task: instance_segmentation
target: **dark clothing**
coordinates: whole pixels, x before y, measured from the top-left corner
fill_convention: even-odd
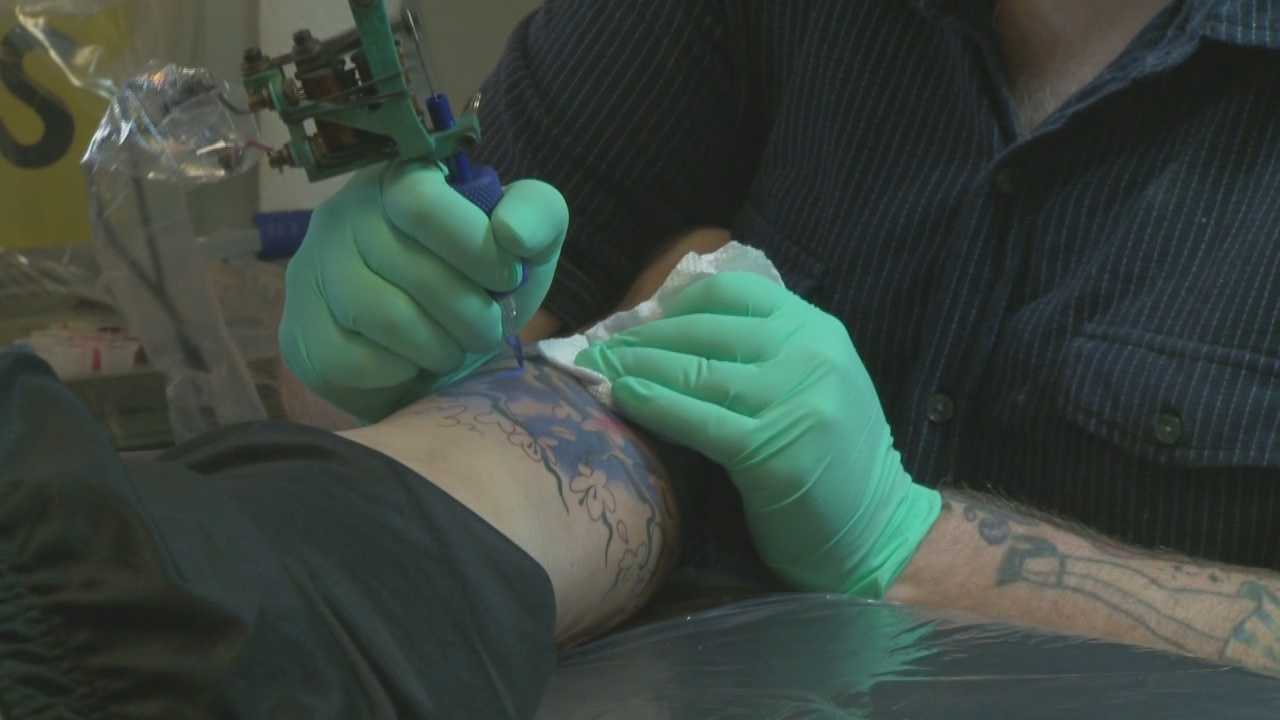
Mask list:
[[[1264,0],[1177,0],[1098,78],[1027,137],[1018,135],[988,0],[655,0],[640,3],[554,0],[520,26],[484,93],[485,157],[509,177],[538,176],[562,189],[574,221],[548,307],[573,326],[604,314],[665,239],[695,225],[718,224],[770,255],[791,288],[844,320],[878,390],[908,469],[918,481],[991,490],[1092,525],[1122,539],[1239,563],[1280,567],[1280,194],[1280,2]]]
[[[283,424],[262,424],[221,431],[174,450],[156,462],[124,463],[116,456],[104,431],[35,355],[0,353],[0,716],[7,718],[518,718],[531,717],[554,667],[554,596],[545,570],[492,527],[429,482],[384,456],[327,433]]]

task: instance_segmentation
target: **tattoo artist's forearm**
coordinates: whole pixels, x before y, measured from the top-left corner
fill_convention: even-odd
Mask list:
[[[1275,576],[1140,552],[1030,516],[987,499],[955,494],[949,496],[939,526],[949,545],[969,548],[968,607],[958,608],[1011,620],[1116,640],[1139,643],[1280,674],[1280,583]]]
[[[460,386],[440,393],[431,403],[439,427],[501,434],[510,445],[517,446],[558,498],[564,514],[595,524],[599,543],[599,570],[609,574],[608,593],[616,593],[635,606],[644,602],[674,560],[677,512],[665,471],[640,436],[607,413],[579,384],[541,364],[529,363],[522,375],[500,370],[472,378]]]

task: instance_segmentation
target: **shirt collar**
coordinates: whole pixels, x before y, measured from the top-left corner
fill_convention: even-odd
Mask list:
[[[1197,37],[1205,37],[1232,45],[1280,49],[1280,0],[1176,0],[1181,6],[1181,32]],[[993,0],[907,0],[929,16],[959,19],[978,26],[990,23],[994,4]]]
[[[1221,42],[1242,46],[1280,49],[1280,0],[1189,0],[1203,13],[1197,28],[1201,35]]]

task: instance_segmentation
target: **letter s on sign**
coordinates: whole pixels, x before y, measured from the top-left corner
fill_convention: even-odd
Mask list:
[[[31,108],[41,118],[44,128],[43,136],[33,144],[18,143],[0,118],[0,152],[6,160],[23,169],[37,169],[54,165],[72,148],[75,134],[74,119],[67,105],[56,96],[32,82],[23,69],[23,60],[28,53],[44,49],[25,28],[18,26],[10,30],[0,42],[0,81],[17,99]]]

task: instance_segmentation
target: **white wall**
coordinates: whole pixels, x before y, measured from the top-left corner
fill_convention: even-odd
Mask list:
[[[458,107],[463,105],[496,62],[514,25],[537,6],[537,0],[415,0],[421,16],[429,61],[436,81]],[[351,27],[351,20],[347,0],[260,0],[260,42],[265,52],[275,54],[288,51],[294,31],[305,26],[321,37]],[[281,175],[264,165],[260,171],[260,203],[263,211],[306,209],[314,207],[332,194],[345,181],[341,178],[314,184],[309,183],[302,171],[290,170]],[[262,115],[263,138],[274,146],[283,143],[288,137],[278,121]]]
[[[417,0],[423,16],[424,31],[429,39],[433,66],[445,91],[460,104],[472,95],[500,57],[508,36],[516,24],[540,4],[538,0]]]
[[[288,52],[292,45],[292,35],[297,29],[308,28],[319,37],[331,35],[351,27],[352,23],[347,0],[261,0],[259,14],[259,44],[270,56]],[[344,181],[340,178],[312,184],[301,170],[287,169],[282,173],[272,169],[265,162],[260,164],[259,175],[260,210],[266,212],[312,208],[333,193]],[[259,116],[262,141],[277,147],[287,141],[288,135],[278,118],[262,112]]]
[[[246,38],[254,38],[257,32],[259,0],[220,0],[216,2],[188,2],[174,3],[172,11],[193,29],[181,35],[191,45],[173,49],[171,56],[179,62],[210,68],[215,76],[235,85],[239,82],[241,60]],[[203,235],[224,227],[251,227],[252,216],[259,199],[258,178],[251,173],[225,182],[202,186],[191,192],[189,205],[193,224],[198,234]],[[273,0],[261,0],[266,4]]]

